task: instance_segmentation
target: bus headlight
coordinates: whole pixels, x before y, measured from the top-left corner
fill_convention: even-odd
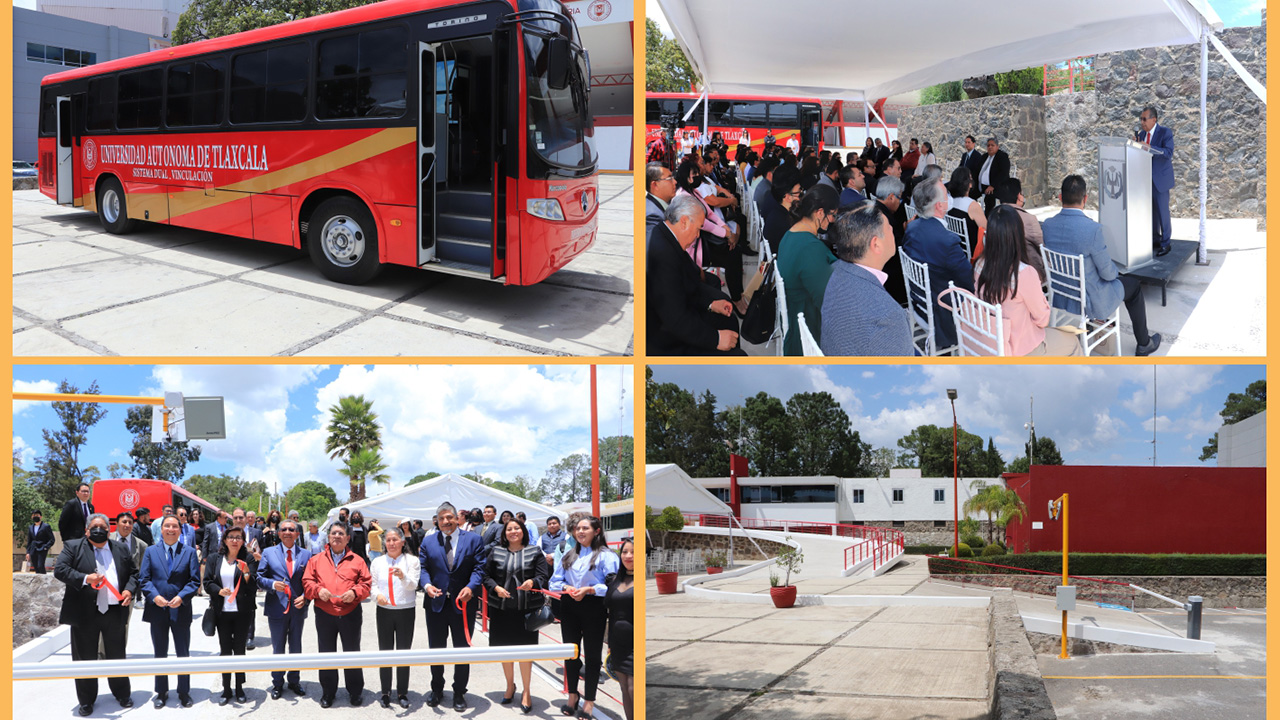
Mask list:
[[[554,199],[529,199],[527,202],[527,210],[530,215],[544,219],[558,221],[562,221],[566,219],[558,200]]]

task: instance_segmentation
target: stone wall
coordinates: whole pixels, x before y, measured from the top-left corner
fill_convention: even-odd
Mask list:
[[[668,534],[664,550],[718,550],[727,553],[730,546],[730,537],[726,536],[689,532],[673,532]],[[786,546],[782,543],[756,538],[754,543],[738,533],[733,539],[734,559],[737,564],[758,562],[775,556]],[[762,556],[756,549],[757,543],[769,556]]]
[[[13,574],[13,602],[12,609],[13,647],[17,647],[45,633],[58,625],[58,618],[61,607],[64,585],[56,580],[52,574],[17,573]]]
[[[1030,205],[1055,204],[1062,177],[1081,173],[1090,187],[1090,207],[1095,207],[1097,145],[1089,139],[1098,136],[1132,137],[1138,126],[1137,116],[1145,105],[1157,107],[1160,123],[1173,129],[1175,142],[1175,187],[1171,194],[1171,213],[1176,217],[1197,217],[1199,201],[1199,44],[1097,55],[1095,59],[1095,91],[1038,96],[999,96],[909,109],[902,113],[898,136],[932,141],[941,165],[949,169],[957,167],[965,134],[973,134],[982,146],[987,135],[995,135],[1012,160]],[[1266,221],[1266,109],[1211,45],[1208,72],[1208,189],[1207,216],[1213,218],[1255,218]],[[1266,23],[1264,10],[1261,26],[1224,29],[1218,36],[1250,73],[1266,86]],[[1024,122],[1043,123],[1043,128],[1022,128]]]
[[[1124,583],[1132,583],[1179,601],[1184,601],[1191,595],[1203,596],[1205,607],[1231,607],[1262,608],[1266,606],[1266,577],[1188,576],[1108,576],[1101,579]],[[932,577],[951,582],[1010,588],[1014,591],[1053,596],[1061,582],[1060,576],[1035,575],[959,575],[941,574]],[[1169,608],[1173,606],[1166,602],[1130,588],[1085,581],[1077,585],[1078,598],[1083,601],[1104,602],[1128,605],[1131,596],[1135,608]]]
[[[932,521],[907,521],[901,526],[894,526],[892,521],[860,521],[859,524],[874,527],[892,528],[904,531],[904,542],[906,546],[927,545],[939,545],[950,546],[954,541],[954,525],[951,521],[947,521],[945,527],[935,527]],[[985,539],[987,538],[989,521],[981,520],[979,534]],[[1000,537],[997,532],[995,537]]]

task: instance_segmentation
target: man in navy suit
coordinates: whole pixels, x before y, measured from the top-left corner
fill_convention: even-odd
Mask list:
[[[66,585],[58,623],[70,625],[72,659],[76,661],[97,660],[100,642],[104,647],[106,659],[124,659],[131,601],[139,586],[136,568],[124,545],[109,541],[108,518],[101,514],[91,514],[82,536],[66,543],[55,563],[55,578]],[[79,716],[91,715],[98,692],[98,678],[75,679]],[[133,707],[129,677],[113,677],[108,679],[109,688],[123,709]]]
[[[1078,175],[1068,175],[1062,182],[1060,199],[1064,208],[1060,213],[1042,222],[1044,247],[1067,255],[1084,255],[1085,298],[1087,307],[1082,311],[1090,318],[1109,318],[1123,300],[1129,313],[1137,345],[1136,356],[1146,356],[1156,351],[1162,341],[1159,333],[1148,334],[1144,300],[1139,279],[1119,274],[1106,246],[1102,226],[1085,215],[1083,209],[1087,200],[1085,179]],[[1079,303],[1055,294],[1054,306],[1072,313],[1080,313]]]
[[[660,163],[649,163],[646,167],[646,243],[651,235],[654,227],[663,222],[666,206],[674,196],[677,189],[673,173],[670,169]]]
[[[487,555],[486,546],[479,535],[459,529],[455,507],[446,501],[437,510],[438,532],[424,538],[419,549],[421,572],[420,585],[425,592],[424,603],[430,648],[446,648],[451,632],[454,647],[466,647],[466,634],[473,628],[478,604],[474,597],[482,584],[482,571]],[[469,676],[469,664],[455,664],[453,708],[460,712],[468,708],[465,697]],[[427,700],[428,707],[435,707],[441,704],[445,682],[443,665],[431,665],[431,690]],[[459,602],[466,608],[465,615],[456,608]]]
[[[888,356],[912,356],[914,352],[908,316],[883,286],[888,277],[883,270],[885,263],[897,253],[893,232],[888,218],[880,212],[876,203],[868,202],[853,210],[844,212],[838,216],[829,233],[836,243],[837,259],[823,299],[821,347],[825,355]]]
[[[69,500],[65,503],[59,518],[59,533],[64,544],[73,540],[83,538],[87,527],[87,520],[95,511],[94,505],[90,502],[91,490],[89,483],[80,482],[76,490],[76,497]]]
[[[28,528],[26,544],[27,553],[26,557],[35,573],[46,574],[47,554],[54,544],[55,540],[51,527],[42,521],[42,514],[40,510],[34,510],[31,517],[32,523]]]
[[[958,236],[948,230],[943,218],[948,208],[947,191],[940,180],[919,183],[912,195],[919,217],[907,226],[902,249],[914,260],[928,265],[932,296],[934,319],[935,351],[956,346],[956,334],[953,315],[951,311],[940,306],[936,297],[948,288],[948,282],[954,282],[956,287],[974,292],[974,276],[970,259],[966,254]]]
[[[191,601],[200,585],[199,567],[196,551],[191,547],[180,542],[181,524],[176,516],[170,515],[162,518],[160,542],[146,549],[139,579],[145,598],[143,621],[151,624],[151,634],[155,658],[167,658],[169,637],[172,633],[176,657],[189,657],[192,616]],[[156,675],[154,707],[162,708],[167,700],[169,684],[167,675]],[[178,675],[178,700],[183,707],[191,707],[190,675]]]
[[[1167,254],[1171,248],[1170,192],[1175,183],[1172,162],[1174,147],[1173,131],[1169,128],[1159,125],[1157,121],[1158,115],[1155,107],[1147,106],[1139,116],[1141,128],[1135,135],[1135,139],[1149,146],[1154,153],[1151,166],[1153,227],[1152,244],[1157,257]]]
[[[302,635],[308,608],[303,592],[302,577],[311,554],[299,541],[301,528],[298,522],[290,519],[281,522],[278,529],[281,544],[264,550],[258,569],[258,584],[266,593],[265,610],[271,633],[273,654],[284,654],[287,642],[289,654],[302,653]],[[285,685],[285,671],[272,671],[271,699],[280,699]],[[296,669],[288,672],[288,688],[299,696],[306,694],[300,683],[300,675]]]

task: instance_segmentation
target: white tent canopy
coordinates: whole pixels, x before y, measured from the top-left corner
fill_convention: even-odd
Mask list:
[[[989,3],[984,0],[914,0],[909,3],[841,2],[826,0],[794,0],[781,6],[771,0],[658,0],[676,39],[709,93],[742,93],[871,101],[944,82],[1062,61],[1078,56],[1159,46],[1199,43],[1202,30],[1217,31],[1224,25],[1205,0],[1078,0],[1066,3],[1036,2]]]
[[[698,514],[733,515],[730,507],[691,479],[680,467],[674,464],[646,465],[646,504],[659,514],[666,506],[676,506],[686,513]]]
[[[371,519],[378,519],[383,528],[393,526],[403,518],[420,519],[428,526],[439,505],[447,500],[460,511],[492,504],[499,511],[525,512],[528,519],[536,524],[539,529],[543,528],[547,517],[559,514],[552,508],[473,481],[455,474],[448,473],[426,481],[352,503],[347,503],[331,511],[323,524],[324,528],[337,519],[340,507],[346,507],[353,511],[359,510],[367,522]]]

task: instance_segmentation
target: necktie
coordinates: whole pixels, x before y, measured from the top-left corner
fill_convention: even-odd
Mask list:
[[[1146,144],[1150,144],[1151,138],[1151,133],[1149,130],[1146,134],[1146,138],[1145,140]]]
[[[454,554],[451,540],[452,540],[451,536],[446,536],[445,541],[446,563],[447,568],[449,571],[453,571],[454,561]]]
[[[104,583],[102,587],[98,590],[97,601],[97,608],[100,614],[106,614],[108,607],[108,601],[107,590]],[[106,569],[102,564],[96,562],[96,569],[97,573],[105,577]]]
[[[168,558],[169,572],[171,573],[173,569],[175,557],[174,547],[170,546],[168,549]]]
[[[82,511],[83,517],[87,524],[88,516],[89,518],[89,513],[87,508],[87,504],[82,503]]]
[[[292,554],[291,548],[286,549],[287,559],[287,572],[290,579],[291,579],[293,571]]]

